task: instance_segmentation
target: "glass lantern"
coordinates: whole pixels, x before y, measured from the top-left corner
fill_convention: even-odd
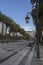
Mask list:
[[[29,18],[28,14],[25,18],[27,24],[28,23],[29,23],[30,16]]]

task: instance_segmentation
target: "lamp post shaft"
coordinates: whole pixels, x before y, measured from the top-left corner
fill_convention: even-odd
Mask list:
[[[37,38],[36,36],[37,40],[36,39],[37,43],[36,41],[37,49],[37,59],[40,59],[40,55],[39,46],[40,41],[39,43],[39,28],[38,24],[39,26],[38,21],[38,11],[39,13],[38,7],[39,1],[37,0],[36,3],[36,34]]]

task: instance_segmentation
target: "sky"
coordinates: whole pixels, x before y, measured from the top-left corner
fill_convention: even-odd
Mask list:
[[[35,30],[35,25],[34,27],[33,21],[31,15],[29,15],[30,17],[29,23],[27,25],[25,21],[25,17],[27,13],[27,12],[31,12],[32,4],[31,6],[30,0],[0,0],[0,11],[5,15],[12,18],[16,23],[20,25],[20,27],[24,28],[27,32],[28,31]]]

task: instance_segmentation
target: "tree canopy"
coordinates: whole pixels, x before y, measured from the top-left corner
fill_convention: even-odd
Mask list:
[[[14,23],[16,22],[9,17],[0,12],[0,22],[7,24],[5,25],[9,27],[11,31],[16,32],[20,32],[23,36],[28,37],[29,37],[29,33],[28,35],[25,30],[18,25],[20,24]]]

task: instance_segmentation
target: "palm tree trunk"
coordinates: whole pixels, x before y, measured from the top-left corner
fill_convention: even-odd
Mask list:
[[[4,24],[2,21],[2,42],[3,44],[3,39],[4,37],[3,36]]]
[[[6,27],[5,36],[5,43],[7,40],[7,25],[6,23]]]
[[[40,59],[40,54],[39,47],[40,41],[39,40],[40,38],[39,33],[39,28],[37,24],[36,27],[36,33],[37,43],[36,41],[37,49],[37,58]]]
[[[16,43],[17,41],[17,31],[16,33]]]
[[[11,41],[10,36],[10,29],[9,32],[9,43]]]

